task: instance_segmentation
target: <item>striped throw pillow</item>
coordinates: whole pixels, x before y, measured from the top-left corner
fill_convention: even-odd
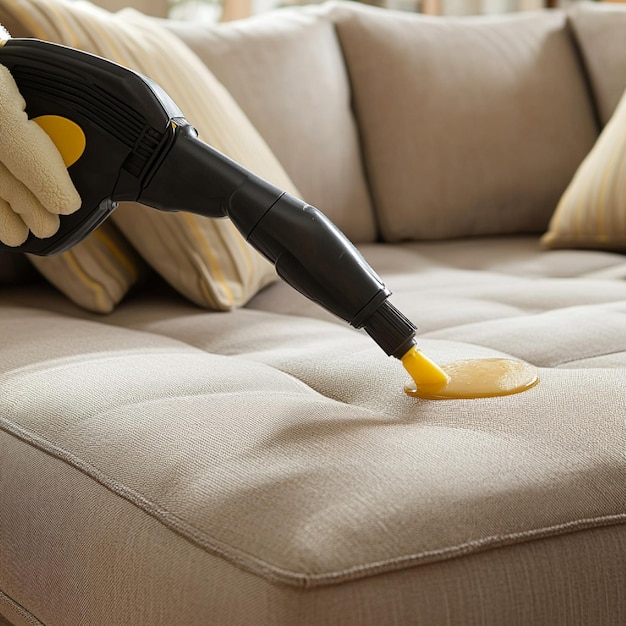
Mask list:
[[[30,260],[40,273],[77,305],[87,310],[99,313],[110,313],[115,307],[146,272],[147,269],[144,262],[111,222],[107,222],[101,226],[88,237],[69,250],[53,257],[40,257],[29,255]]]
[[[589,153],[577,170],[572,180],[560,200],[548,228],[541,241],[548,248],[582,248],[626,251],[626,92],[624,92],[617,108]]]
[[[129,9],[113,14],[88,2],[63,0],[6,0],[5,4],[24,24],[34,36],[94,53],[131,68],[151,78],[165,89],[199,132],[200,138],[264,178],[295,195],[299,194],[270,149],[232,97],[204,64],[184,43],[155,20]],[[273,266],[247,244],[229,220],[217,220],[184,213],[164,213],[133,203],[121,203],[111,219],[140,255],[175,288],[186,297],[199,305],[217,310],[227,310],[243,305],[263,287],[276,277]],[[40,259],[37,267],[55,262],[48,259]],[[86,241],[86,246],[96,245],[91,236]],[[76,281],[76,273],[62,278]],[[124,258],[125,270],[132,260]],[[61,272],[61,264],[56,264],[55,273]]]

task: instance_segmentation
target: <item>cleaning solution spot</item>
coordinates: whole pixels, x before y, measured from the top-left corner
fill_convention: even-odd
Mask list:
[[[539,382],[536,368],[524,362],[511,359],[498,358],[459,360],[439,367],[423,356],[419,350],[412,348],[402,359],[402,363],[413,379],[414,384],[405,386],[405,391],[408,395],[425,399],[470,399],[509,395],[528,390]]]

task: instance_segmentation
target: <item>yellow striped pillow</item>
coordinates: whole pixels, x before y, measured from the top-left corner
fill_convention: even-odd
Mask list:
[[[624,92],[616,110],[589,153],[576,172],[568,187],[561,198],[542,241],[545,246],[551,248],[584,248],[626,251],[626,92]]]
[[[150,18],[128,9],[112,14],[87,2],[63,0],[4,0],[36,37],[53,41],[98,54],[149,76],[164,88],[182,109],[188,119],[197,129],[201,138],[243,165],[294,195],[298,193],[267,145],[230,95],[195,54],[179,39]],[[181,293],[197,304],[219,310],[227,310],[244,304],[261,288],[276,277],[273,267],[247,244],[229,220],[215,220],[184,213],[164,213],[133,203],[122,203],[111,218],[145,260]]]
[[[88,310],[100,313],[110,313],[145,271],[144,263],[126,240],[111,223],[105,223],[87,238],[68,251],[53,257],[40,257],[30,256],[30,260],[44,277],[78,305]]]

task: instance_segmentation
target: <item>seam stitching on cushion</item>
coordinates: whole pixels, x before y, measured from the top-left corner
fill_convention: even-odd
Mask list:
[[[33,614],[3,591],[0,589],[0,603],[3,603],[8,606],[27,621],[34,626],[43,626],[43,622],[39,621]]]
[[[550,526],[499,535],[495,535],[454,545],[363,565],[359,565],[335,572],[308,576],[306,587],[311,587],[326,584],[344,582],[367,576],[404,569],[417,565],[424,565],[444,561],[493,549],[526,543],[530,540],[542,539],[594,528],[622,525],[626,523],[626,512],[591,518],[583,518]]]
[[[164,508],[156,504],[137,491],[109,478],[104,472],[44,438],[5,419],[0,417],[0,429],[44,452],[64,462],[93,479],[105,488],[133,504],[167,527],[193,543],[216,555],[226,559],[253,573],[264,573],[269,578],[294,584],[294,580],[299,580],[298,586],[304,586],[306,575],[283,569],[213,538],[207,533],[198,529]]]
[[[303,588],[310,588],[348,581],[373,575],[446,560],[487,550],[577,531],[626,523],[626,512],[590,518],[582,518],[550,526],[485,537],[449,546],[319,574],[295,572],[273,564],[216,539],[148,499],[142,494],[111,479],[102,471],[42,437],[0,417],[0,428],[23,441],[64,462],[90,477],[110,491],[132,503],[168,528],[211,554],[218,556],[251,573],[263,576],[269,580]]]

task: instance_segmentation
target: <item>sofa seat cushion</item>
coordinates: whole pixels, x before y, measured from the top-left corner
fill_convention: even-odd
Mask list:
[[[626,268],[626,257],[621,254],[600,251],[560,250],[545,250],[535,236],[480,237],[438,242],[409,242],[402,244],[371,244],[359,246],[365,257],[378,272],[392,291],[392,301],[418,325],[418,338],[429,337],[431,332],[452,333],[482,322],[487,330],[497,319],[513,324],[514,318],[528,317],[535,326],[544,314],[567,314],[569,307],[594,304],[596,296],[600,304],[622,298]],[[316,318],[343,324],[340,320],[299,294],[282,282],[278,282],[257,295],[249,304],[250,308]],[[514,350],[511,346],[504,343],[496,348],[505,351]]]
[[[443,605],[453,612],[522,624],[530,609],[513,611],[520,593],[530,593],[550,624],[589,623],[590,616],[617,606],[626,581],[626,471],[624,413],[626,402],[626,263],[623,256],[600,252],[538,251],[537,240],[523,239],[367,247],[365,253],[396,293],[396,303],[421,326],[420,346],[436,360],[506,355],[525,359],[540,367],[541,384],[527,392],[511,397],[465,401],[418,401],[401,393],[407,377],[397,362],[386,357],[366,335],[341,324],[298,313],[276,287],[275,311],[247,308],[230,313],[209,313],[159,290],[131,299],[105,319],[79,310],[44,287],[2,292],[3,359],[0,365],[0,558],[0,607],[18,604],[46,624],[75,623],[87,615],[89,623],[160,623],[243,623],[314,623],[379,624],[401,594],[405,610],[415,601],[430,623],[444,623]],[[600,570],[607,579],[598,603],[573,589],[587,588]],[[495,579],[523,564],[522,582],[503,586]],[[378,601],[370,613],[361,603],[374,594]],[[452,581],[460,595],[446,597]],[[612,612],[603,623],[619,623]]]

